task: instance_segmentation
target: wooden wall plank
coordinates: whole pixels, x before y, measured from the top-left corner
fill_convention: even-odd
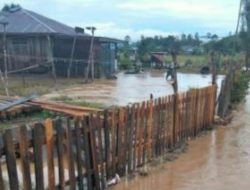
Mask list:
[[[19,133],[20,151],[20,157],[21,165],[23,180],[23,189],[26,190],[31,190],[32,188],[31,178],[30,167],[30,156],[28,148],[28,135],[26,125],[25,127],[24,125],[19,127]]]
[[[65,156],[64,145],[64,131],[62,126],[62,122],[61,119],[57,119],[55,123],[57,135],[57,141],[56,141],[58,160],[58,168],[59,184],[59,188],[60,190],[64,190],[65,188],[65,175],[64,170],[65,166],[64,161]]]
[[[97,141],[96,128],[95,119],[91,113],[89,120],[89,124],[90,138],[90,150],[92,157],[91,155],[92,161],[92,167],[94,174],[94,182],[93,184],[95,189],[100,190],[101,188],[100,183],[99,170],[98,166],[99,164],[98,159],[99,161],[99,155],[97,149],[97,144],[96,139]]]
[[[150,152],[150,145],[149,141],[150,137],[149,126],[149,101],[147,101],[144,108],[142,112],[143,117],[145,117],[145,120],[143,126],[143,131],[142,135],[143,141],[142,158],[142,162],[143,166],[145,164],[147,159],[149,160],[150,154],[149,156]]]
[[[74,156],[73,149],[72,144],[73,146],[72,132],[71,121],[68,117],[67,122],[67,126],[65,131],[66,137],[67,155],[68,170],[69,174],[69,180],[70,188],[71,190],[75,190],[76,188],[76,180],[75,173]]]
[[[112,177],[114,177],[116,173],[117,159],[116,161],[117,149],[117,122],[116,124],[117,120],[116,110],[113,106],[112,110],[111,125],[111,143],[112,141],[111,148],[112,146],[111,152],[112,156],[110,157],[112,158],[111,167],[112,168],[111,171]]]
[[[91,157],[90,153],[89,136],[89,127],[88,129],[89,122],[89,118],[87,117],[85,117],[82,122],[83,139],[84,148],[85,158],[86,169],[87,177],[87,182],[88,190],[92,190],[93,189],[92,172],[93,172],[91,166]],[[104,114],[104,120],[106,116]]]
[[[139,143],[138,138],[139,129],[140,121],[140,104],[136,104],[135,107],[135,113],[134,120],[135,118],[134,124],[134,128],[133,133],[134,137],[133,152],[133,170],[135,171],[137,166],[138,158],[138,148],[139,146],[138,141]]]
[[[104,169],[105,158],[104,153],[104,143],[103,132],[104,134],[103,129],[103,122],[99,113],[97,113],[96,120],[96,126],[98,134],[98,144],[99,158],[100,171],[101,183],[102,186],[101,189],[105,189],[106,187],[105,188],[106,182],[106,177]]]
[[[75,139],[76,155],[76,161],[78,177],[77,176],[78,188],[79,190],[83,190],[84,189],[83,180],[84,175],[83,174],[83,166],[82,149],[83,145],[82,144],[81,134],[80,125],[80,118],[77,118],[74,123],[75,133]]]
[[[106,110],[104,112],[104,128],[105,144],[105,157],[106,167],[107,179],[110,179],[112,176],[110,171],[111,165],[111,156],[110,151],[111,153],[110,144],[111,144],[110,141],[110,133],[109,116],[109,112],[110,111]]]
[[[48,173],[48,189],[51,190],[55,190],[55,172],[54,167],[55,169],[54,160],[54,136],[53,121],[51,119],[47,119],[45,122],[45,131],[46,137],[47,155]]]
[[[143,154],[143,147],[145,147],[145,142],[144,142],[145,140],[143,135],[144,133],[145,127],[144,123],[145,125],[145,101],[143,101],[138,111],[139,117],[138,119],[140,120],[138,124],[138,141],[139,145],[138,150],[138,166],[142,166]]]
[[[128,173],[132,173],[133,172],[132,163],[132,158],[133,154],[132,156],[133,148],[133,133],[134,121],[135,113],[134,115],[135,108],[133,104],[132,107],[130,109],[129,118],[128,116],[129,122],[128,120],[129,125],[127,126],[129,130],[129,134],[128,139],[129,139],[128,144]]]
[[[122,158],[126,155],[124,154],[125,142],[125,137],[124,120],[125,115],[124,110],[124,109],[122,106],[119,110],[118,127],[118,145],[117,149],[118,153],[118,174],[120,175],[124,175],[125,173],[124,159]]]
[[[8,172],[9,182],[10,190],[15,190],[19,189],[19,185],[17,171],[16,159],[15,152],[13,144],[13,140],[12,131],[9,129],[8,129],[4,132],[3,137],[5,147],[5,151],[7,167]]]
[[[42,124],[36,123],[38,124],[35,124],[33,129],[34,153],[34,158],[35,172],[36,186],[36,190],[44,190],[44,182],[43,165],[43,153],[42,148],[44,140],[44,127]]]

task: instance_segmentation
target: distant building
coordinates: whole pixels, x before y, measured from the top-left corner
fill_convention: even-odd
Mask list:
[[[152,52],[151,55],[151,66],[157,68],[164,68],[166,64],[165,61],[165,56],[168,54],[165,52]]]
[[[71,57],[73,57],[72,65],[70,69],[71,76],[83,76],[85,72],[89,58],[91,35],[84,33],[84,31],[79,28],[75,29],[66,25],[56,21],[20,7],[16,7],[16,8],[0,12],[0,22],[7,22],[6,30],[7,40],[7,50],[8,70],[13,72],[17,71],[34,72],[42,72],[51,71],[51,62],[54,62],[56,74],[60,76],[67,76],[67,71],[71,61]],[[117,65],[116,57],[117,43],[121,42],[121,41],[114,39],[102,37],[94,37],[94,47],[95,77],[111,76],[116,71]],[[1,37],[0,42],[0,68],[3,69],[3,51],[1,47],[3,46],[3,27],[0,25],[0,33]],[[74,40],[75,38],[75,48],[73,48]]]
[[[186,55],[194,55],[192,54],[196,55],[199,54],[197,55],[202,54],[204,53],[204,49],[200,46],[183,46],[181,49],[182,53]]]

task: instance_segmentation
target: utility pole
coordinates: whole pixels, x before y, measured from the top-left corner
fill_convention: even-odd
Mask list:
[[[240,3],[239,13],[237,25],[236,30],[236,35],[235,33],[236,38],[238,37],[241,32],[243,34],[242,41],[243,45],[244,43],[245,53],[246,51],[245,60],[245,65],[247,70],[249,70],[250,68],[250,0],[241,0]]]
[[[75,50],[75,46],[77,37],[77,32],[74,37],[73,42],[71,53],[69,66],[67,72],[67,78],[70,79],[71,73],[71,69],[73,61],[74,54]]]
[[[91,66],[91,78],[93,83],[94,79],[94,57],[93,53],[94,39],[94,35],[96,28],[94,27],[86,27],[87,30],[90,30],[92,35],[90,45],[89,56],[88,63],[85,74],[85,82],[89,83],[88,82],[89,78],[89,70]]]
[[[215,52],[213,50],[210,55],[211,56],[211,60],[212,74],[212,84],[214,85],[218,84],[216,83],[217,77],[217,69],[215,56]]]
[[[174,92],[173,113],[173,139],[172,146],[175,146],[178,139],[176,131],[176,126],[178,122],[177,120],[178,116],[177,118],[178,110],[178,89],[177,72],[177,55],[176,51],[173,50],[171,53],[173,64],[173,84],[172,84]]]
[[[174,66],[173,71],[173,81],[174,79],[173,84],[174,93],[175,95],[178,91],[178,87],[177,74],[177,53],[174,51],[172,51],[171,53],[173,64],[173,68]]]
[[[67,75],[68,79],[70,78],[71,74],[71,70],[73,62],[75,50],[76,43],[78,35],[79,34],[84,34],[84,29],[80,27],[77,27],[76,25],[75,29],[75,33],[74,37],[71,51],[70,60],[67,72]]]
[[[2,72],[0,69],[0,75],[3,85],[4,83],[6,95],[9,96],[8,83],[8,71],[7,58],[7,54],[6,39],[6,27],[8,24],[8,22],[0,22],[0,25],[4,26],[3,27],[3,49],[4,65],[4,77]]]

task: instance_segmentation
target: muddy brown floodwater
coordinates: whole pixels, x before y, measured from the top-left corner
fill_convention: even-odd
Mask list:
[[[195,140],[189,142],[189,147],[186,153],[182,154],[178,159],[173,162],[166,163],[155,170],[146,177],[137,177],[129,181],[124,181],[112,188],[115,190],[249,190],[250,188],[250,96],[248,94],[246,103],[241,108],[235,112],[235,116],[232,122],[229,126],[219,128],[210,132],[204,136],[200,137]]]
[[[42,99],[51,99],[62,96],[66,96],[76,100],[83,100],[89,102],[100,103],[106,106],[117,105],[124,106],[130,103],[141,102],[149,99],[151,93],[156,98],[168,95],[173,93],[172,87],[170,83],[165,80],[166,73],[162,71],[146,71],[143,73],[132,75],[128,75],[121,72],[117,74],[117,80],[97,80],[90,84],[78,84],[71,86],[66,89],[57,91],[43,96]],[[190,88],[198,88],[207,86],[211,84],[211,76],[207,75],[203,76],[199,74],[190,74],[178,73],[178,81],[179,91],[186,91]],[[223,76],[218,76],[218,85],[220,86]]]

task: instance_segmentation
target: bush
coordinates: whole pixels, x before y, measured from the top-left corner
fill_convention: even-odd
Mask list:
[[[192,66],[193,64],[193,62],[189,59],[188,58],[185,62],[185,66]]]
[[[119,57],[119,69],[122,70],[127,70],[132,68],[133,67],[133,63],[129,58],[129,57],[123,54],[122,53]]]
[[[244,100],[244,99],[247,94],[249,86],[250,78],[250,73],[243,73],[240,72],[236,73],[234,84],[231,94],[231,102],[234,103],[238,103]]]

